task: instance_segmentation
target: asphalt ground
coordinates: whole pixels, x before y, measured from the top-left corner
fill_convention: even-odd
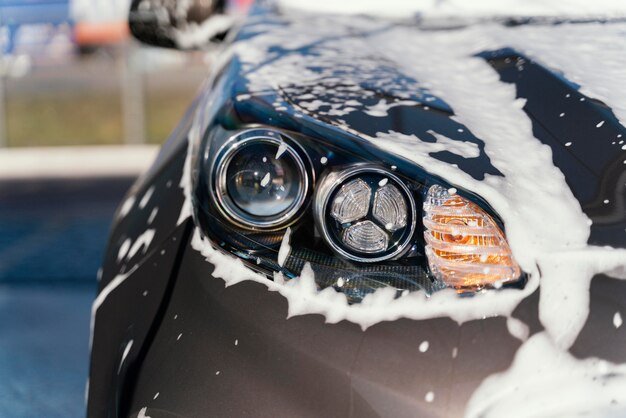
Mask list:
[[[131,177],[112,178],[0,180],[0,418],[44,417],[61,418],[83,417],[85,413],[84,390],[88,372],[90,307],[96,292],[96,278],[114,211],[133,181]]]

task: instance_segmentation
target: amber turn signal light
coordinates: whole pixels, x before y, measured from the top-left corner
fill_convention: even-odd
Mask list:
[[[474,203],[439,185],[431,186],[423,203],[426,249],[430,269],[435,278],[443,283],[460,291],[475,290],[486,288],[498,288],[507,283],[515,282],[520,278],[521,270],[513,256],[504,234],[492,217]]]

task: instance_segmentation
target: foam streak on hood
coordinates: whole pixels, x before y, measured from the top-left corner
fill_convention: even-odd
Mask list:
[[[278,5],[287,10],[299,10],[308,12],[355,15],[362,14],[404,19],[410,16],[414,15],[424,18],[483,18],[506,17],[536,17],[551,16],[578,18],[626,16],[626,4],[620,0],[598,0],[591,2],[584,0],[448,0],[390,0],[383,2],[375,0],[319,0],[312,2],[297,0],[277,0]]]

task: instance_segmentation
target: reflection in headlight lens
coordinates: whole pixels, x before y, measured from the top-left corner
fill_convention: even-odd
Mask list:
[[[307,157],[305,151],[299,148],[297,144],[273,131],[263,130],[243,132],[223,145],[217,155],[214,162],[213,186],[219,210],[231,221],[246,229],[272,229],[286,226],[297,219],[306,200],[310,187],[309,167],[304,162]]]
[[[244,147],[234,155],[226,171],[226,177],[227,191],[234,204],[243,211],[253,216],[264,217],[270,217],[278,215],[292,207],[297,199],[301,191],[302,183],[299,170],[293,156],[288,152],[284,152],[276,158],[278,148],[272,143],[253,143]]]

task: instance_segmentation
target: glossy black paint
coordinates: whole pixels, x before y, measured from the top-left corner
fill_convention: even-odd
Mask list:
[[[101,291],[119,274],[135,269],[124,282],[110,293],[96,313],[88,417],[134,417],[146,406],[150,417],[261,416],[425,416],[460,416],[470,395],[486,376],[508,368],[520,342],[511,336],[502,317],[458,324],[446,318],[421,321],[401,320],[378,324],[364,331],[352,323],[326,324],[321,316],[309,315],[287,319],[287,303],[283,297],[249,281],[226,289],[222,280],[212,276],[213,266],[189,246],[192,221],[177,225],[184,198],[180,184],[192,116],[191,110],[165,147],[157,163],[129,192],[139,200],[154,185],[154,194],[146,208],[135,207],[114,226],[103,268]],[[529,99],[524,109],[531,118],[535,136],[551,148],[555,165],[560,168],[584,211],[594,222],[589,243],[625,247],[624,151],[610,142],[625,130],[606,106],[580,94],[574,84],[511,50],[487,51],[482,55],[499,74],[503,81],[517,85],[518,96]],[[354,132],[339,129],[338,119],[320,109],[317,114],[295,117],[301,110],[298,98],[314,86],[288,86],[243,100],[236,99],[250,92],[246,74],[236,58],[225,64],[219,75],[194,104],[206,140],[213,129],[235,131],[247,126],[271,126],[309,139],[322,148],[334,148],[386,166],[396,165],[401,175],[433,182],[442,182],[400,156],[384,153],[360,137],[383,130],[418,135],[426,141],[433,140],[427,130],[479,145],[480,156],[468,160],[442,151],[436,158],[462,168],[477,179],[500,174],[484,152],[484,143],[452,118],[454,110],[436,97],[427,104],[391,108],[388,117],[375,119],[360,110],[345,116]],[[626,362],[626,330],[612,328],[611,315],[624,307],[626,283],[598,275],[591,284],[591,315],[570,352],[581,358],[595,356],[612,361]],[[394,98],[399,92],[386,89],[381,80],[398,77],[407,90],[420,87],[392,66],[370,57],[376,69],[358,79],[360,88],[373,92],[373,104],[379,97]],[[147,220],[154,207],[160,208],[154,222],[155,236],[148,248],[129,260],[118,261],[119,246],[128,238],[134,240],[148,227]],[[531,335],[542,330],[537,314],[539,290],[519,304],[513,316],[528,324]],[[191,173],[195,184],[201,183],[203,162],[196,151]],[[256,36],[257,26],[245,25],[234,37],[234,41]],[[563,123],[562,111],[580,121],[578,125]],[[268,26],[290,24],[268,15]],[[123,350],[132,338],[133,344],[120,368]],[[423,354],[417,347],[427,339],[431,347]],[[433,390],[437,401],[426,403],[425,394]],[[359,67],[347,64],[351,76],[359,75]],[[206,204],[196,192],[196,206],[202,209]],[[295,53],[275,47],[274,54]],[[607,121],[601,128],[594,128],[600,118]],[[277,99],[287,110],[276,111]],[[272,65],[271,57],[262,65]],[[470,191],[459,191],[474,198]]]
[[[97,324],[92,341],[92,359],[90,369],[89,399],[87,416],[99,416],[108,417],[127,416],[128,403],[133,391],[135,378],[147,349],[149,348],[170,294],[174,276],[180,261],[181,242],[185,242],[191,229],[188,222],[176,230],[151,252],[133,272],[130,279],[121,283],[107,299],[107,303],[98,309],[94,318]]]
[[[593,221],[589,245],[624,247],[624,232],[626,228],[625,204],[626,168],[626,151],[622,145],[626,132],[610,109],[603,103],[581,94],[578,86],[511,49],[482,53],[504,82],[515,84],[518,98],[527,99],[524,109],[532,121],[534,136],[551,148],[555,165],[562,171],[570,188],[589,218]],[[602,126],[596,126],[603,121]]]
[[[152,418],[180,416],[190,417],[237,416],[318,417],[414,417],[457,416],[461,414],[472,387],[490,374],[508,367],[511,358],[520,343],[507,332],[505,318],[473,321],[460,326],[450,319],[419,321],[403,320],[375,325],[364,332],[357,325],[346,322],[328,325],[320,315],[306,315],[285,319],[287,304],[285,298],[257,283],[245,282],[226,288],[222,280],[211,277],[212,268],[194,249],[186,248],[173,293],[162,323],[141,367],[131,408],[136,413],[147,404]],[[532,315],[537,306],[531,304],[520,307],[521,315]],[[423,399],[429,391],[434,391],[440,401],[430,404]],[[428,351],[421,353],[418,346],[427,339],[430,345]],[[459,347],[458,357],[452,358],[452,350]]]

